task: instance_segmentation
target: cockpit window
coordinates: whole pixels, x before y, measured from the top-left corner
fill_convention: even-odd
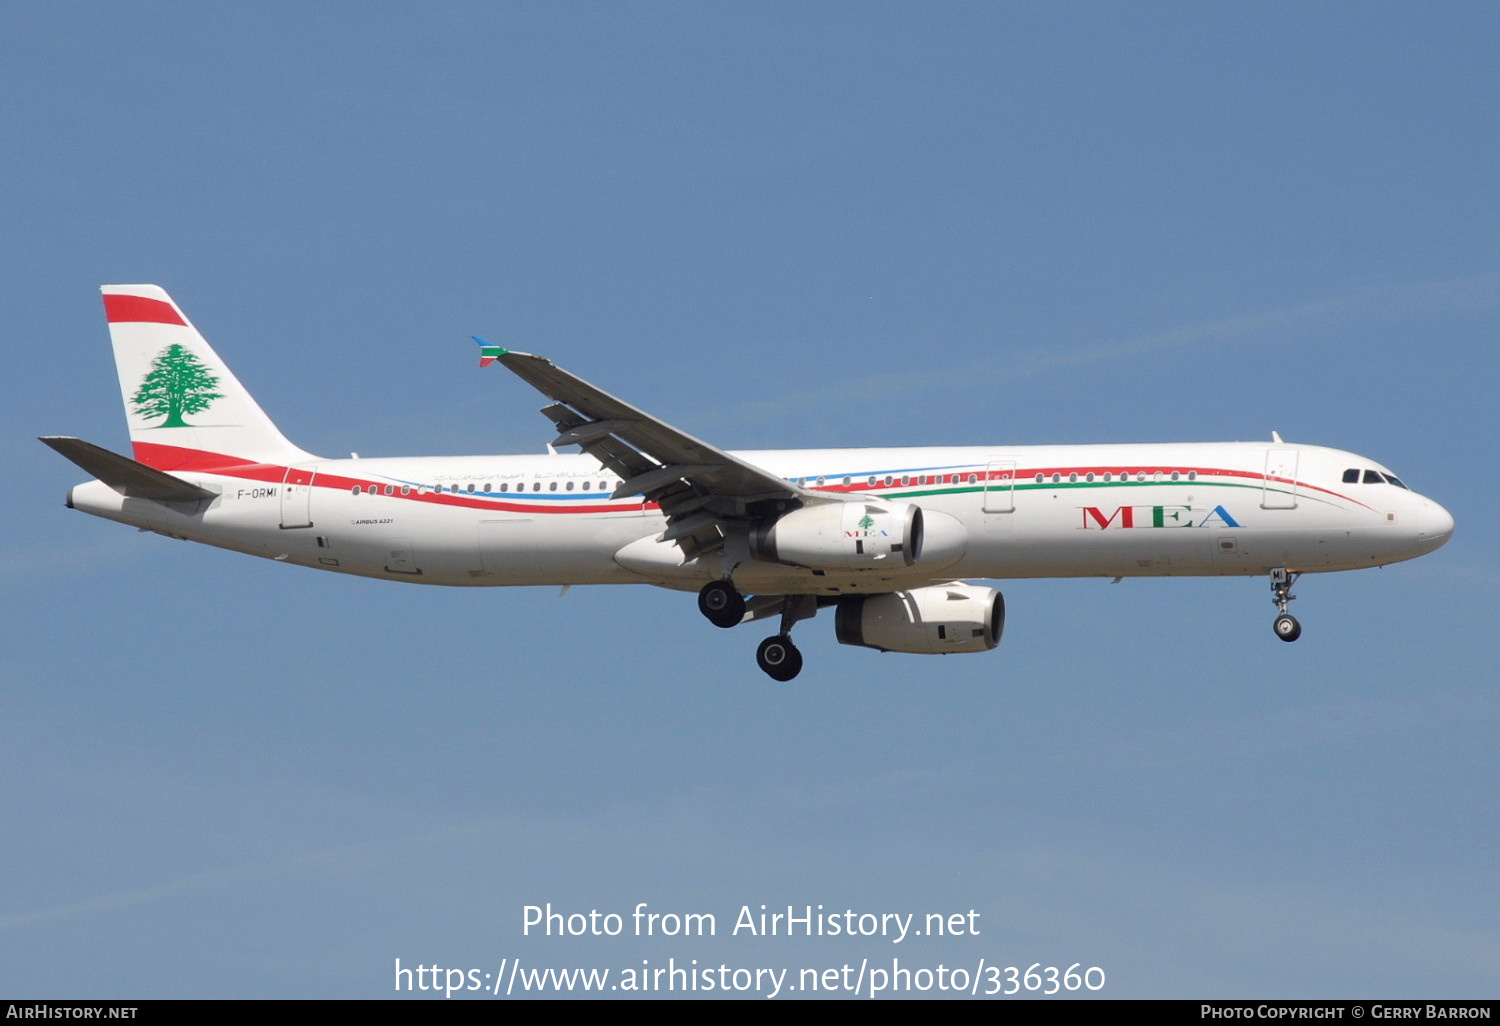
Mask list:
[[[1347,484],[1357,483],[1372,484],[1388,483],[1405,490],[1410,490],[1408,486],[1393,474],[1369,469],[1360,470],[1356,467],[1343,471],[1343,482]]]

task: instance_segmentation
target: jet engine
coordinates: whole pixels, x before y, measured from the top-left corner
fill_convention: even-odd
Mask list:
[[[963,557],[967,544],[967,533],[958,519],[911,504],[853,501],[805,506],[754,527],[750,538],[752,553],[758,559],[825,570],[901,569],[918,563],[938,567],[951,565]]]
[[[936,654],[989,651],[999,644],[1004,624],[1004,599],[995,589],[964,584],[950,584],[868,596],[845,596],[838,601],[835,622],[837,640],[842,644],[913,654]]]
[[[820,569],[848,570],[912,565],[920,555],[923,539],[923,511],[917,506],[853,501],[805,506],[757,526],[751,536],[752,553],[759,559]]]

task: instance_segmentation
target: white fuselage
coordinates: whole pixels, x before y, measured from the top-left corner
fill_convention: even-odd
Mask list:
[[[187,539],[314,568],[415,583],[480,586],[646,583],[691,590],[730,571],[746,594],[873,594],[967,578],[1266,574],[1274,566],[1307,573],[1377,566],[1419,556],[1440,546],[1452,532],[1452,517],[1435,502],[1386,480],[1368,480],[1389,473],[1368,458],[1328,448],[1274,443],[1174,444],[756,451],[733,455],[812,491],[879,504],[915,504],[948,526],[961,525],[961,539],[940,558],[868,569],[834,571],[752,560],[730,567],[722,550],[686,561],[678,545],[660,540],[666,520],[639,497],[610,499],[618,480],[587,455],[534,455],[319,460],[294,467],[257,463],[205,472],[174,468],[173,474],[218,494],[213,500],[179,504],[124,497],[97,480],[73,488],[68,505],[92,514]]]

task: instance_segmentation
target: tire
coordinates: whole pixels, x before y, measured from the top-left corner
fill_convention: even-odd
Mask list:
[[[698,598],[699,611],[712,623],[721,628],[733,627],[741,622],[745,613],[745,600],[729,581],[711,581],[700,590]]]
[[[786,682],[795,678],[803,667],[803,659],[801,653],[792,642],[789,636],[779,634],[765,639],[759,646],[756,654],[757,664],[767,675],[780,682]]]
[[[1279,639],[1285,642],[1294,642],[1300,637],[1302,628],[1296,618],[1288,614],[1284,614],[1277,617],[1273,624],[1273,629]]]

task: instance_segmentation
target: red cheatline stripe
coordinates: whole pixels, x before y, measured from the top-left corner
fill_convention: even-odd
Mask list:
[[[137,461],[160,470],[210,473],[234,478],[282,483],[288,467],[207,451],[134,440],[133,453]],[[605,504],[558,507],[547,504],[519,503],[502,499],[498,494],[429,493],[415,491],[399,498],[439,505],[538,513],[567,514],[602,512],[621,512],[638,508],[632,504]],[[1265,480],[1263,474],[1225,468],[1132,466],[1126,469],[1131,473],[1162,470],[1195,471],[1200,475]],[[365,487],[383,486],[397,482],[348,477],[314,470],[316,487],[343,490],[358,485]],[[845,494],[944,486],[940,481],[925,485],[878,484],[872,488],[863,481],[849,486],[824,486],[823,491]],[[1347,495],[1303,481],[1272,476],[1270,480],[1321,493],[1373,510],[1371,506]],[[1034,469],[1014,470],[1018,485],[1035,489]],[[1045,475],[1092,471],[1103,473],[1101,466],[1076,468],[1046,468]],[[1193,484],[1185,480],[1174,482],[1163,481],[1127,482],[1131,487]],[[959,473],[965,486],[969,472],[984,477],[978,466]],[[659,509],[655,503],[644,503],[645,510]],[[1199,484],[1211,486],[1213,482],[1200,480]],[[1072,484],[1087,487],[1083,480]],[[1091,482],[1105,487],[1106,482]],[[875,475],[882,481],[886,475]],[[899,480],[900,474],[889,475]]]
[[[183,325],[187,323],[170,303],[159,300],[131,295],[106,293],[103,297],[108,322],[144,322]]]
[[[275,483],[283,482],[288,468],[281,465],[257,462],[234,456],[207,451],[138,441],[133,443],[133,452],[137,461],[160,470],[172,472],[201,472],[239,479]],[[603,503],[557,508],[549,505],[498,501],[497,495],[480,496],[468,494],[419,492],[414,487],[409,494],[385,497],[446,506],[543,514],[619,513],[640,509],[640,503],[609,504]],[[305,483],[309,475],[316,473],[313,483],[316,487],[344,491],[356,485],[369,489],[381,488],[394,482],[349,477],[296,467],[299,480],[292,483]],[[658,508],[655,503],[646,503],[645,508],[652,511]]]

